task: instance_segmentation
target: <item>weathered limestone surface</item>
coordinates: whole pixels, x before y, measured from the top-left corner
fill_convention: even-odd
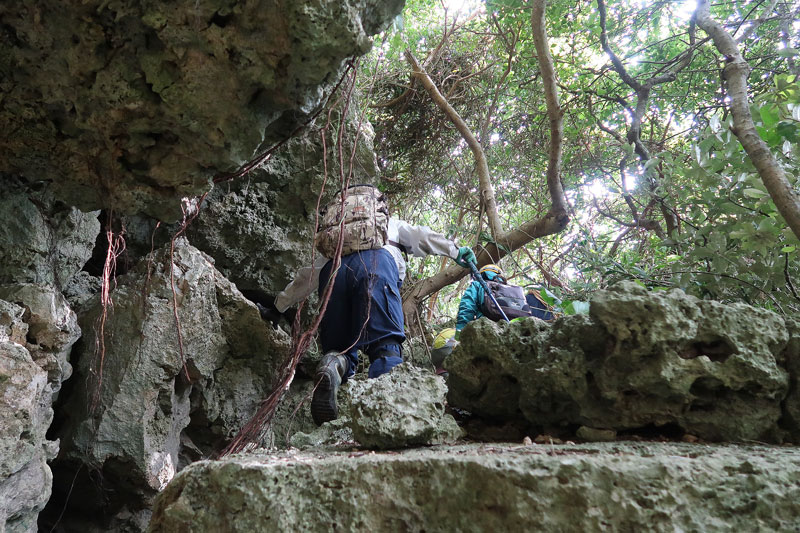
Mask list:
[[[374,379],[355,379],[350,381],[345,403],[345,408],[354,437],[363,447],[384,449],[397,448],[430,443],[436,438],[447,439],[442,435],[436,435],[441,426],[451,427],[455,424],[443,419],[453,419],[444,412],[447,389],[443,379],[430,372],[405,363],[396,367],[389,373]]]
[[[76,317],[60,290],[72,280],[90,256],[99,227],[96,213],[83,213],[56,200],[47,188],[29,187],[21,180],[0,172],[0,277],[0,531],[36,531],[38,515],[50,497],[53,477],[48,463],[58,452],[59,442],[48,440],[46,434],[53,419],[52,403],[71,374],[70,351],[81,333]]]
[[[97,213],[84,213],[55,200],[51,192],[44,188],[37,189],[28,187],[23,181],[0,172],[0,189],[3,193],[0,197],[0,284],[25,283],[36,283],[63,288],[88,260],[100,229]]]
[[[567,316],[551,325],[532,319],[506,325],[479,319],[463,330],[460,344],[444,364],[450,372],[450,403],[482,416],[524,420],[536,426],[581,425],[590,428],[620,430],[675,424],[689,433],[711,440],[765,439],[774,441],[784,439],[787,419],[782,419],[782,407],[789,393],[790,373],[786,360],[798,357],[787,351],[789,335],[784,319],[774,313],[742,304],[725,305],[715,302],[701,301],[678,290],[652,293],[632,283],[623,283],[609,290],[597,292],[591,301],[590,316]]]
[[[50,398],[47,393],[47,374],[33,360],[29,352],[23,346],[28,327],[22,320],[24,310],[20,307],[0,300],[0,530],[21,531],[35,531],[36,518],[49,497],[51,485],[51,475],[46,463],[48,452],[45,433],[52,417]]]
[[[46,434],[53,418],[52,402],[62,383],[72,372],[67,360],[71,346],[80,334],[76,318],[61,295],[54,290],[35,285],[0,286],[0,310],[0,531],[19,532],[32,532],[37,530],[37,517],[51,496],[52,474],[47,462],[56,456],[59,442],[47,440]]]
[[[789,432],[789,439],[795,443],[800,443],[800,321],[795,318],[785,320],[790,337],[785,353],[785,359],[784,363],[790,376],[789,390],[784,405],[783,412],[782,427]]]
[[[313,381],[296,377],[292,384],[281,400],[270,423],[270,432],[267,441],[262,444],[266,447],[284,449],[290,446],[290,441],[296,433],[311,433],[317,428],[312,419],[309,406],[313,388]]]
[[[239,291],[216,270],[208,257],[179,239],[174,250],[174,295],[177,299],[185,366],[181,359],[174,314],[169,249],[160,250],[128,274],[117,279],[102,330],[93,329],[104,322],[99,298],[80,318],[86,333],[79,346],[75,390],[60,413],[68,422],[60,432],[63,443],[58,465],[83,464],[91,470],[103,470],[106,483],[131,496],[124,502],[134,510],[165,485],[182,465],[214,450],[224,438],[230,437],[251,417],[260,402],[270,392],[279,368],[288,357],[289,335],[264,323],[254,305],[243,298]],[[110,516],[119,509],[102,509]]]
[[[72,367],[69,360],[72,347],[81,335],[81,330],[78,325],[77,317],[62,294],[52,287],[33,284],[19,284],[15,285],[0,285],[0,299],[22,306],[25,311],[23,316],[28,328],[24,345],[37,365],[47,373],[48,387],[50,394],[54,396],[59,392],[62,383],[72,375]]]
[[[0,130],[15,134],[0,137],[0,171],[21,175],[29,181],[52,180],[61,199],[82,209],[113,208],[119,213],[144,212],[166,221],[180,218],[180,198],[209,191],[211,178],[219,172],[231,171],[296,128],[315,111],[340,77],[344,59],[367,52],[371,39],[402,8],[402,0],[352,0],[340,2],[265,0],[242,2],[231,0],[188,0],[166,3],[135,1],[116,2],[47,0],[34,3],[5,2],[0,10],[0,86],[4,96],[0,119]]]
[[[181,531],[479,531],[670,531],[793,531],[800,527],[800,454],[795,448],[712,446],[669,444],[608,443],[576,446],[467,445],[444,448],[415,449],[387,454],[342,452],[323,454],[316,452],[242,455],[215,462],[201,461],[183,470],[157,498],[149,532]]]

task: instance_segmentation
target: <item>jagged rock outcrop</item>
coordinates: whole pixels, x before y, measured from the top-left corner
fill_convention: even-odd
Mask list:
[[[800,454],[793,448],[743,447],[628,443],[573,446],[539,446],[477,445],[410,450],[385,454],[344,452],[324,454],[316,452],[242,455],[215,462],[197,462],[181,472],[156,500],[150,533],[178,531],[391,531],[624,531],[646,529],[653,531],[791,531],[800,527]]]
[[[73,344],[77,341],[81,334],[75,314],[62,294],[52,287],[32,284],[20,284],[16,285],[0,285],[0,299],[20,305],[25,311],[23,316],[28,328],[24,345],[37,365],[47,373],[48,389],[54,400],[61,387],[62,383],[72,375],[72,367],[69,360]]]
[[[163,488],[181,466],[215,451],[253,415],[260,401],[270,393],[280,369],[288,358],[290,343],[288,334],[263,322],[255,306],[215,269],[209,257],[179,239],[174,250],[170,272],[170,248],[159,250],[129,273],[117,279],[110,293],[111,302],[105,309],[98,299],[79,317],[85,333],[74,355],[78,358],[74,390],[58,414],[66,421],[59,432],[63,448],[56,465],[67,470],[68,465],[84,465],[87,471],[103,472],[104,484],[119,496],[106,509],[101,502],[72,502],[76,508],[93,505],[107,516],[115,515],[122,500],[128,513],[147,509],[150,497]],[[179,343],[172,298],[176,298],[183,352]]]
[[[3,193],[0,197],[0,284],[33,283],[64,288],[88,260],[100,229],[97,213],[84,213],[55,199],[51,191],[44,187],[32,188],[19,179],[0,172],[0,189]]]
[[[234,0],[182,1],[165,4],[139,1],[119,2],[45,0],[35,4],[5,3],[0,10],[0,87],[4,96],[0,114],[0,130],[15,134],[0,137],[0,170],[34,181],[52,181],[59,199],[83,209],[112,208],[120,213],[144,212],[162,220],[180,219],[180,198],[209,191],[213,175],[233,170],[266,147],[283,138],[306,120],[323,102],[339,78],[345,59],[365,53],[371,46],[370,37],[401,11],[402,0],[355,0],[336,2],[265,0],[244,3]]]
[[[36,520],[51,494],[52,474],[47,462],[54,458],[58,450],[58,442],[49,440],[46,434],[53,418],[52,403],[62,384],[71,374],[71,367],[67,361],[71,347],[80,334],[75,316],[60,293],[45,286],[23,284],[0,286],[0,530],[12,532],[32,532],[37,530]]]
[[[296,376],[288,390],[284,394],[270,422],[270,434],[263,446],[273,448],[284,449],[289,447],[293,436],[299,433],[312,433],[316,428],[311,416],[309,405],[314,385],[311,380],[300,379]]]
[[[326,203],[340,187],[339,165],[344,163],[344,174],[348,175],[352,164],[351,183],[372,183],[376,181],[377,169],[372,142],[374,134],[369,123],[364,121],[355,98],[349,107],[350,112],[342,117],[338,107],[332,115],[332,124],[325,128],[326,120],[320,118],[309,132],[293,139],[262,167],[243,180],[213,189],[204,205],[204,212],[187,230],[193,244],[216,259],[216,266],[241,289],[257,290],[274,295],[292,280],[298,267],[311,262],[315,218],[318,202]],[[341,118],[344,161],[339,161],[336,136]],[[320,135],[327,137],[325,150]]]
[[[96,213],[83,213],[56,200],[47,188],[29,188],[20,180],[0,173],[0,188],[4,191],[0,203],[0,339],[0,531],[36,531],[38,515],[51,494],[52,474],[47,462],[58,452],[58,441],[47,438],[47,432],[53,418],[52,404],[72,370],[69,360],[72,346],[80,335],[77,318],[59,289],[69,284],[89,257],[99,226]]]
[[[524,420],[535,426],[583,425],[590,428],[624,430],[673,424],[687,432],[709,440],[781,439],[784,432],[780,426],[783,404],[789,392],[789,374],[785,360],[798,355],[785,352],[790,337],[783,319],[775,313],[742,304],[725,305],[690,297],[681,291],[649,292],[634,283],[622,283],[607,291],[598,291],[591,300],[590,316],[568,316],[551,325],[532,319],[506,325],[480,320],[463,329],[460,344],[444,364],[450,372],[450,403],[482,416]]]
[[[52,476],[46,461],[54,455],[53,443],[46,442],[45,434],[52,418],[51,399],[47,390],[47,373],[36,364],[24,345],[28,327],[23,320],[24,309],[19,306],[0,300],[0,531],[34,531],[38,513],[44,506],[50,494]]]
[[[0,227],[0,284],[36,283],[60,290],[76,310],[82,309],[84,329],[78,375],[61,391],[61,414],[52,432],[65,436],[66,450],[55,464],[62,482],[50,525],[65,507],[64,522],[86,531],[102,528],[88,518],[103,511],[106,528],[141,530],[149,517],[140,498],[186,462],[201,457],[244,422],[274,377],[275,364],[251,355],[269,345],[278,354],[287,340],[279,333],[266,333],[256,311],[232,287],[222,288],[224,276],[182,253],[177,291],[182,303],[202,304],[202,314],[181,317],[184,327],[207,327],[204,336],[185,335],[189,378],[177,378],[174,327],[169,325],[171,290],[165,289],[163,265],[150,273],[152,285],[137,297],[147,278],[145,266],[119,282],[105,327],[108,337],[94,336],[99,280],[107,247],[97,238],[97,261],[82,271],[99,232],[98,213],[85,214],[73,208],[100,209],[115,231],[143,244],[136,254],[119,256],[123,273],[152,247],[168,242],[175,226],[161,225],[161,234],[154,239],[155,219],[121,228],[121,215],[143,213],[171,223],[181,218],[182,199],[210,191],[212,178],[230,171],[291,134],[317,112],[341,77],[345,61],[370,49],[370,37],[400,12],[402,1],[352,0],[331,3],[260,0],[246,3],[234,0],[180,1],[164,5],[147,2],[45,1],[34,4],[7,3],[0,6],[0,130],[10,134],[0,137],[0,181],[3,185],[0,212],[9,217]],[[298,242],[308,242],[315,189],[321,182],[321,152],[317,129],[289,142],[280,154],[240,183],[225,183],[208,196],[208,224],[198,224],[192,235],[242,287],[276,292],[309,253]],[[30,355],[49,372],[48,395],[52,398],[69,372],[68,349],[55,350],[45,338],[54,334],[49,325],[30,326],[38,341],[28,342]],[[371,147],[360,139],[357,171],[374,175]],[[101,389],[94,341],[105,337]],[[126,444],[115,439],[126,431],[131,438]],[[212,270],[217,283],[212,290],[207,274]],[[193,296],[194,282],[206,284]]]
[[[351,380],[348,391],[346,408],[349,418],[349,425],[355,438],[363,447],[384,449],[398,448],[431,443],[437,436],[437,432],[442,426],[451,427],[456,424],[444,420],[453,418],[444,412],[447,389],[443,379],[432,373],[405,363],[396,367],[389,373],[374,379]]]

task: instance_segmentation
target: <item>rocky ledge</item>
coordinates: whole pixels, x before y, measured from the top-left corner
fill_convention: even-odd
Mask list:
[[[582,445],[521,445],[505,444],[423,448],[390,453],[356,451],[263,453],[230,457],[224,460],[196,462],[183,470],[157,498],[149,532],[185,531],[522,531],[526,530],[565,531],[640,530],[646,523],[651,531],[783,531],[800,529],[800,450],[784,447],[619,442]]]
[[[553,432],[557,427],[571,431],[581,426],[599,430],[645,432],[650,428],[677,434],[687,433],[709,441],[800,442],[800,396],[797,388],[800,362],[800,324],[794,319],[739,303],[729,304],[699,300],[678,289],[655,293],[628,281],[592,296],[589,315],[566,316],[551,324],[532,318],[508,324],[479,319],[462,330],[461,342],[444,363],[450,373],[448,401],[454,406],[484,418],[524,423]]]

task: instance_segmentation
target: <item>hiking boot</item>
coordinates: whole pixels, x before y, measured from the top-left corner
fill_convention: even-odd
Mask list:
[[[330,352],[324,355],[317,368],[315,378],[316,385],[311,402],[311,412],[314,423],[319,426],[338,417],[338,410],[336,398],[338,389],[342,382],[342,378],[348,366],[346,358],[336,352]]]

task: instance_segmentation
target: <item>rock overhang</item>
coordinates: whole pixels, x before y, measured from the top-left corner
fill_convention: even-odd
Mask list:
[[[83,210],[112,208],[119,213],[142,213],[171,222],[180,217],[180,198],[210,191],[214,176],[234,170],[264,148],[287,136],[318,109],[337,81],[348,58],[364,54],[371,47],[371,37],[402,9],[403,1],[353,0],[327,3],[268,0],[241,2],[230,0],[182,1],[165,4],[146,2],[90,2],[46,0],[35,4],[12,3],[0,9],[0,89],[0,129],[7,133],[0,140],[0,170],[34,181],[51,181],[61,199]]]

